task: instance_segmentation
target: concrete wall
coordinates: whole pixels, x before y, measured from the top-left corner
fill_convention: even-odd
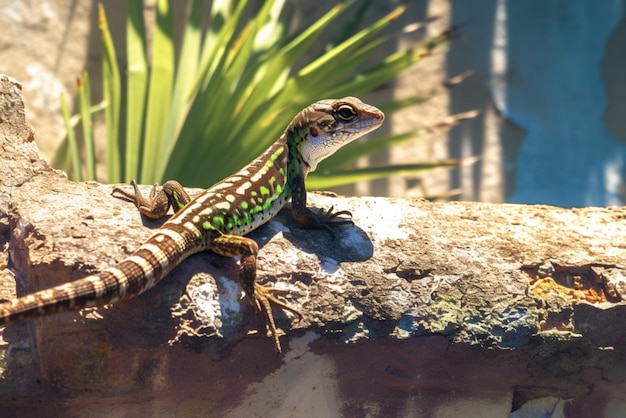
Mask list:
[[[453,22],[463,24],[463,41],[456,48],[472,51],[471,60],[466,63],[486,85],[497,110],[511,122],[525,131],[519,150],[512,155],[511,190],[508,201],[527,203],[547,203],[569,206],[592,205],[620,205],[623,201],[624,159],[626,155],[624,121],[624,94],[618,95],[620,85],[624,86],[624,6],[622,1],[591,2],[583,0],[560,2],[535,0],[522,2],[494,0],[484,0],[476,2],[454,1],[453,8]],[[507,137],[502,136],[502,145],[506,146]]]

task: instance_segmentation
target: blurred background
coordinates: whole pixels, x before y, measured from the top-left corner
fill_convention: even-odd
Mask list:
[[[428,99],[392,113],[379,136],[412,131],[426,131],[425,135],[357,161],[356,166],[448,161],[452,159],[459,164],[414,173],[397,175],[339,188],[339,192],[350,194],[407,197],[424,197],[495,202],[540,203],[567,207],[622,205],[626,197],[624,182],[626,174],[626,24],[624,20],[625,0],[608,0],[600,3],[583,0],[554,1],[528,0],[523,2],[496,0],[452,1],[448,0],[371,2],[362,18],[363,25],[371,24],[403,3],[407,8],[383,33],[399,32],[398,36],[390,37],[364,65],[373,65],[396,51],[410,48],[454,26],[453,38],[392,80],[383,82],[360,98],[375,105],[417,96]],[[66,133],[59,96],[63,94],[74,114],[78,111],[76,79],[88,70],[94,101],[101,95],[102,62],[97,2],[72,0],[34,1],[0,0],[3,12],[0,16],[0,71],[22,82],[29,122],[35,127],[37,144],[46,158],[52,159]],[[338,2],[301,0],[287,3],[290,34],[299,33],[327,13]],[[103,2],[114,44],[123,46],[126,35],[126,0],[107,0]],[[360,1],[328,27],[340,30],[358,9]],[[172,2],[174,21],[185,19],[185,2]],[[105,150],[99,146],[95,157],[102,172]],[[154,13],[155,3],[146,1],[145,14]],[[104,129],[96,122],[95,131],[96,142]],[[118,50],[118,60],[123,68],[126,55]],[[458,124],[454,115],[467,115]],[[342,65],[340,58],[326,65]],[[306,54],[298,66],[306,66]]]

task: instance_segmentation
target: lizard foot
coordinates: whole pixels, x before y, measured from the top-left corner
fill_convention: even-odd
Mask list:
[[[160,219],[166,215],[170,207],[176,212],[183,208],[191,199],[184,189],[181,184],[175,181],[167,181],[160,189],[156,182],[151,189],[148,197],[143,196],[135,180],[131,180],[131,185],[134,189],[134,193],[130,193],[119,187],[114,187],[111,194],[115,197],[121,198],[133,202],[141,214],[152,219]]]
[[[315,215],[316,221],[316,228],[325,229],[330,233],[333,240],[336,238],[335,232],[333,229],[334,226],[343,225],[353,225],[352,216],[351,212],[346,210],[338,211],[334,212],[334,207],[332,206],[326,210],[320,209],[318,213]]]
[[[114,187],[112,191],[112,196],[124,199],[134,203],[140,213],[152,219],[157,219],[162,218],[166,214],[169,207],[168,197],[160,190],[156,182],[151,189],[148,197],[144,197],[139,188],[135,180],[131,180],[131,186],[133,187],[134,193],[130,193],[119,187]]]
[[[263,311],[266,317],[267,325],[272,335],[277,350],[279,354],[282,352],[274,319],[271,305],[274,305],[297,316],[300,321],[302,318],[302,314],[298,311],[292,308],[272,295],[277,294],[284,294],[290,292],[287,290],[274,289],[274,287],[266,286],[254,282],[254,305],[258,311]]]
[[[345,225],[343,224],[353,224],[351,212],[347,210],[343,210],[334,212],[334,206],[332,206],[326,210],[321,210],[319,215],[322,219],[321,218],[321,223],[326,224]]]

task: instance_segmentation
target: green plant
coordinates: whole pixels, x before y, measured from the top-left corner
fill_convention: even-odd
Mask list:
[[[311,26],[296,34],[288,33],[289,20],[282,1],[249,2],[245,1],[213,1],[211,11],[205,14],[205,0],[188,1],[187,21],[182,29],[180,46],[176,48],[171,6],[169,0],[157,0],[151,49],[155,52],[149,58],[142,1],[132,0],[128,2],[126,50],[127,68],[120,69],[102,5],[99,6],[99,26],[102,32],[103,102],[91,108],[88,78],[86,74],[78,85],[79,114],[71,119],[62,98],[68,137],[57,156],[56,164],[76,180],[95,179],[94,141],[91,118],[93,112],[103,110],[106,128],[107,181],[117,183],[135,178],[143,184],[173,178],[188,186],[207,187],[253,159],[280,135],[295,113],[308,104],[323,98],[361,95],[390,80],[401,71],[422,59],[430,50],[448,40],[445,34],[431,39],[423,45],[390,54],[378,64],[356,72],[383,43],[398,36],[401,30],[383,34],[383,30],[405,10],[402,6],[365,28],[359,29],[363,15],[372,1],[360,1],[358,8],[353,0],[336,5]],[[323,165],[324,178],[311,176],[309,184],[313,188],[326,187],[396,174],[419,171],[431,166],[422,164],[345,170],[346,163],[413,138],[416,133],[386,137],[353,145]],[[343,28],[329,45],[307,64],[297,70],[296,66],[319,40],[321,34],[334,27]],[[388,114],[421,99],[417,98],[380,107]],[[78,146],[73,130],[77,123],[82,123],[84,146]],[[346,24],[340,22],[340,18],[349,8],[355,9],[353,19]],[[81,159],[78,152],[82,148],[86,155]]]

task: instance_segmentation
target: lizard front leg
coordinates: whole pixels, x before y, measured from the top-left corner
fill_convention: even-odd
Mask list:
[[[267,325],[272,335],[278,353],[282,352],[272,311],[271,305],[277,306],[284,310],[292,313],[302,320],[301,313],[274,297],[274,294],[283,294],[289,291],[276,289],[274,287],[261,285],[256,280],[256,257],[258,253],[258,246],[255,241],[249,238],[235,235],[221,235],[213,240],[209,248],[213,252],[228,257],[241,256],[240,262],[239,281],[250,304],[258,311],[263,311],[267,321]]]
[[[334,232],[331,227],[333,226],[353,224],[351,217],[351,212],[345,210],[333,212],[333,207],[327,210],[316,213],[306,206],[307,197],[304,180],[304,175],[300,174],[294,178],[293,182],[292,201],[292,215],[296,221],[307,228],[324,229],[328,230],[334,238]]]
[[[167,181],[160,189],[157,183],[154,184],[147,198],[143,196],[139,189],[135,180],[130,181],[134,189],[134,195],[116,186],[112,192],[112,196],[121,197],[134,203],[140,213],[152,219],[159,219],[165,216],[170,206],[176,212],[184,207],[191,199],[179,182],[171,180]]]

